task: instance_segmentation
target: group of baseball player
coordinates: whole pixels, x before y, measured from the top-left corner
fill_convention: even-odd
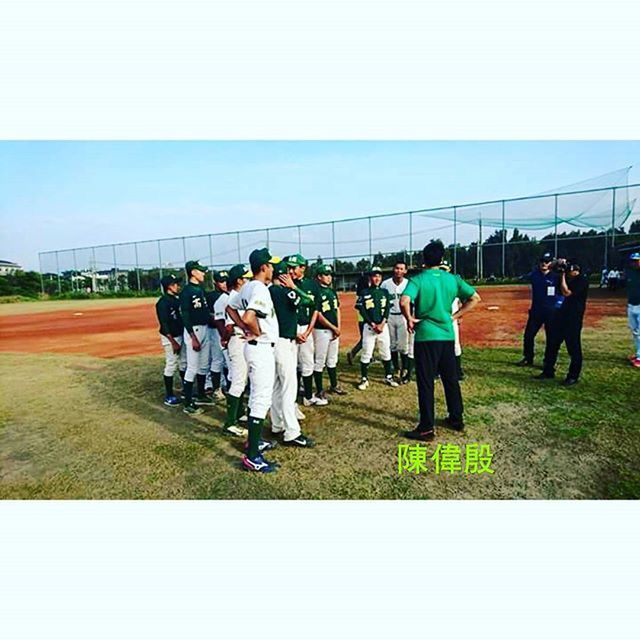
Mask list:
[[[196,260],[185,264],[187,281],[182,288],[182,278],[167,274],[161,281],[163,294],[156,304],[161,343],[165,353],[164,381],[166,406],[180,406],[187,415],[198,415],[217,401],[226,401],[226,419],[222,427],[224,434],[247,439],[242,464],[246,470],[261,472],[272,471],[278,466],[264,458],[264,453],[276,446],[276,441],[262,438],[264,423],[269,413],[271,434],[281,436],[283,446],[307,448],[314,447],[314,441],[303,433],[300,424],[306,417],[298,405],[298,394],[304,407],[329,405],[328,395],[340,396],[347,394],[339,383],[337,370],[342,324],[339,297],[333,287],[333,268],[325,263],[317,265],[311,278],[305,257],[295,254],[281,259],[271,255],[267,248],[253,250],[249,257],[249,266],[238,264],[228,270],[212,272],[213,289],[205,290],[204,283],[210,268]],[[376,350],[384,368],[383,383],[393,388],[410,382],[414,366],[414,340],[402,311],[400,301],[408,283],[406,262],[397,261],[391,277],[384,281],[380,267],[373,267],[365,276],[365,285],[359,288],[355,305],[361,320],[360,392],[369,388],[369,368]],[[178,371],[182,382],[182,399],[174,392],[174,376]],[[460,347],[456,338],[456,353],[459,363]],[[326,391],[324,383],[325,368],[329,383]]]

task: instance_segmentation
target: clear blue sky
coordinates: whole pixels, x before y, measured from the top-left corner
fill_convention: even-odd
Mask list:
[[[535,194],[602,174],[629,165],[640,165],[640,141],[613,142],[127,142],[0,142],[0,218],[2,222],[0,258],[17,261],[27,268],[38,268],[38,251],[99,244],[299,223]],[[638,182],[640,171],[635,166],[631,176]]]

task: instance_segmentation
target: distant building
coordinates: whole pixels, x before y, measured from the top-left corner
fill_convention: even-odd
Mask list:
[[[10,261],[0,260],[0,276],[5,276],[14,274],[18,271],[22,271],[22,267],[18,264]]]

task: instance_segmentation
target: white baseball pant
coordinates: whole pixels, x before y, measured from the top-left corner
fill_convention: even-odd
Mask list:
[[[228,393],[235,397],[240,397],[246,388],[248,376],[248,370],[244,352],[245,340],[238,335],[233,335],[230,339],[226,350],[229,360],[229,375],[231,383]]]
[[[640,305],[631,305],[629,304],[627,308],[628,314],[628,324],[631,331],[634,342],[635,352],[636,357],[640,359]]]
[[[364,325],[362,337],[362,350],[360,360],[363,364],[370,364],[376,345],[382,362],[391,360],[390,338],[388,325],[386,325],[381,333],[377,333],[367,324]]]
[[[398,352],[402,354],[407,354],[409,346],[409,335],[405,318],[402,314],[390,314],[388,320],[387,325],[389,329],[390,339],[390,348],[392,352]]]
[[[221,373],[225,364],[225,361],[220,339],[220,335],[217,328],[208,327],[209,343],[210,352],[209,359],[209,370],[216,373]]]
[[[333,331],[326,329],[313,329],[313,337],[315,354],[314,363],[314,371],[318,372],[322,372],[325,366],[329,368],[334,368],[337,366],[339,350],[339,338],[333,339]]]
[[[314,338],[313,333],[309,336],[306,342],[297,345],[298,368],[300,371],[302,376],[305,377],[312,375],[314,368]],[[297,332],[299,335],[307,331],[309,325],[298,325]]]
[[[264,420],[271,406],[275,376],[275,366],[274,347],[269,343],[260,343],[252,344],[246,342],[244,348],[245,359],[248,367],[248,377],[250,384],[250,391],[249,402],[250,416]]]
[[[301,431],[300,425],[296,416],[297,378],[297,356],[296,341],[280,337],[274,349],[275,365],[275,380],[272,399],[271,414],[272,431],[276,433],[283,432],[285,441],[291,441],[300,435]]]
[[[185,376],[185,381],[190,382],[194,381],[197,375],[206,375],[209,369],[209,338],[206,325],[195,325],[192,330],[200,342],[201,348],[197,352],[193,349],[191,337],[185,328],[183,336],[183,340],[186,346],[186,350],[187,366]]]
[[[161,342],[165,355],[165,361],[164,376],[169,377],[173,376],[177,370],[184,371],[187,366],[187,357],[185,344],[184,344],[182,336],[174,337],[174,339],[181,347],[178,354],[174,353],[172,345],[168,338],[161,334]]]

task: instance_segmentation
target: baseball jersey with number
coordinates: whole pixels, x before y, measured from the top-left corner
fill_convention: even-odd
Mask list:
[[[337,312],[340,305],[338,295],[334,290],[327,286],[319,285],[316,292],[316,309],[323,315],[326,320],[335,326],[338,325]]]
[[[408,283],[408,279],[404,278],[402,280],[399,284],[396,284],[392,277],[382,281],[381,288],[388,291],[390,298],[391,306],[390,313],[395,314],[401,314],[400,299]]]
[[[227,316],[226,311],[227,306],[230,295],[225,292],[220,292],[220,294],[216,300],[213,308],[214,318],[216,321],[221,320],[226,321]]]
[[[206,296],[202,287],[192,283],[188,283],[181,292],[180,297],[180,310],[184,326],[188,333],[192,333],[193,327],[199,325],[208,325],[210,317],[210,310],[206,300]]]
[[[170,294],[165,294],[158,299],[156,306],[156,313],[160,326],[159,330],[160,334],[167,336],[180,337],[183,335],[183,322],[180,313],[180,300],[177,296]]]
[[[294,281],[297,287],[308,295],[308,301],[302,300],[301,301],[297,308],[297,324],[303,326],[309,324],[315,309],[315,299],[317,294],[318,286],[316,282],[308,278],[302,278],[304,279]]]
[[[269,290],[274,306],[278,322],[279,330],[279,336],[283,338],[295,339],[297,335],[297,311],[301,301],[300,295],[294,290],[278,284],[272,284]]]
[[[357,301],[356,306],[362,316],[364,321],[368,324],[378,324],[388,319],[391,306],[389,294],[387,290],[380,287],[370,287],[363,290],[359,296]]]
[[[240,290],[238,298],[234,300],[231,306],[239,311],[253,310],[258,320],[259,327],[262,333],[257,339],[258,342],[274,343],[278,341],[279,333],[278,321],[268,287],[263,283],[257,280],[251,280],[243,286]]]

